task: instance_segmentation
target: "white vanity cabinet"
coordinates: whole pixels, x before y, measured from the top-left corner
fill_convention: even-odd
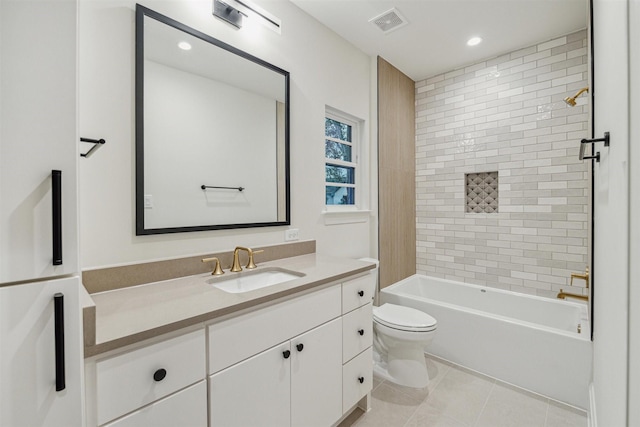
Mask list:
[[[370,392],[372,384],[372,299],[375,288],[375,276],[367,274],[269,306],[229,318],[209,325],[209,352],[210,426],[312,426],[327,427],[333,424]]]
[[[341,383],[341,319],[337,318],[281,344],[210,376],[210,410],[211,426],[262,426],[266,427],[305,426],[327,427],[342,416]]]
[[[337,284],[209,325],[210,407],[211,426],[329,426],[342,416],[341,388],[342,344],[341,286]]]
[[[350,280],[326,285],[224,316],[183,333],[178,332],[87,359],[84,366],[87,383],[87,426],[132,427],[180,426],[239,427],[329,427],[335,424],[370,392],[372,381],[371,328],[371,298],[376,278],[362,275]]]

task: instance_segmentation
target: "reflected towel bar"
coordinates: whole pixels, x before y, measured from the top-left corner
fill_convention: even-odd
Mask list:
[[[240,192],[241,192],[246,188],[242,187],[235,187],[215,186],[208,186],[203,184],[200,188],[203,190],[208,189],[206,188],[219,189],[225,189],[236,190]]]

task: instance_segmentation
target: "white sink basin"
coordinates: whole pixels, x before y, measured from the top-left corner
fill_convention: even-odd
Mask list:
[[[273,268],[252,272],[228,273],[221,277],[211,278],[206,282],[219,289],[229,293],[243,293],[271,286],[300,278],[305,274],[286,270]]]

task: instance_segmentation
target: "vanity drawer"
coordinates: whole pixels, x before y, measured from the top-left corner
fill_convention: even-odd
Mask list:
[[[343,413],[350,409],[363,397],[372,390],[373,376],[373,357],[371,347],[370,347],[343,366]]]
[[[216,323],[209,325],[208,329],[209,337],[209,374],[213,374],[223,369],[241,361],[328,321],[339,317],[341,313],[341,288],[339,284],[269,306]]]
[[[197,382],[206,377],[206,346],[204,329],[203,329],[105,359],[96,362],[96,382],[97,420],[100,425]]]
[[[106,425],[103,427],[146,427],[207,426],[207,386],[204,380],[175,394],[158,401],[144,408]]]
[[[372,302],[368,304],[348,313],[343,316],[343,328],[342,332],[343,342],[343,363],[347,362],[364,350],[372,345]]]
[[[347,281],[342,284],[342,313],[346,313],[368,303],[372,302],[375,290],[376,278],[375,274],[370,273],[361,277]]]

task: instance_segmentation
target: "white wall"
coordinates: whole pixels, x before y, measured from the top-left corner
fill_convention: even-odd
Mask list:
[[[630,262],[629,279],[630,290],[629,295],[629,369],[628,424],[632,426],[640,425],[640,395],[640,262]],[[629,164],[630,168],[629,187],[630,201],[630,243],[629,260],[640,260],[640,120],[631,120],[630,127]],[[640,0],[631,0],[629,10],[629,22],[630,62],[629,73],[631,77],[630,82],[630,117],[640,117]]]
[[[81,159],[80,168],[81,224],[81,256],[84,269],[232,249],[237,245],[257,246],[284,242],[284,227],[230,230],[135,237],[134,141],[134,1],[80,0],[80,133],[82,137],[103,138],[108,142],[89,159]],[[324,113],[326,104],[365,120],[364,141],[369,142],[370,88],[370,58],[285,0],[257,2],[264,8],[282,20],[282,35],[260,26],[238,30],[211,16],[211,1],[161,1],[147,0],[140,3],[291,72],[291,227],[300,228],[300,239],[316,239],[318,252],[353,257],[370,255],[370,218],[365,222],[342,225],[325,225],[322,213],[324,206]]]

